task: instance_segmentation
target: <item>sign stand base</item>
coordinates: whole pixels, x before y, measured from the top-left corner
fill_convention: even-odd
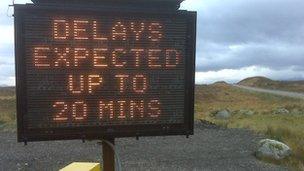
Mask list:
[[[114,149],[112,149],[111,145],[109,143],[113,144],[114,146],[115,139],[113,138],[109,138],[102,140],[102,144],[103,160],[103,170],[106,171],[115,171],[115,164]]]

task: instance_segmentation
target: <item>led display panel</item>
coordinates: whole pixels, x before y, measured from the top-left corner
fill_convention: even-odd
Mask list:
[[[71,8],[61,9],[28,5],[17,5],[15,9],[16,59],[17,107],[18,131],[18,141],[54,140],[59,139],[96,139],[106,137],[148,136],[159,135],[188,135],[193,133],[193,104],[196,13],[184,11],[165,12],[123,11],[111,11],[96,9],[79,9]]]

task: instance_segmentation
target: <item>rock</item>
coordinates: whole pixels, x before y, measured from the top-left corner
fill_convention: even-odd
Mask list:
[[[219,111],[215,113],[215,117],[218,119],[226,119],[230,118],[231,114],[228,110],[222,110],[220,111]]]
[[[281,142],[273,140],[268,139],[264,139],[259,142],[257,151],[256,152],[256,156],[259,158],[267,158],[271,159],[280,160],[285,158],[291,155],[292,152],[290,148],[285,144]]]
[[[273,113],[274,114],[289,114],[290,113],[287,109],[283,108],[278,108],[274,110]]]
[[[255,112],[251,110],[244,110],[242,109],[238,112],[241,114],[245,115],[250,116],[255,114]]]
[[[203,119],[200,119],[200,121],[199,125],[201,128],[216,129],[221,128],[219,126],[213,123]]]

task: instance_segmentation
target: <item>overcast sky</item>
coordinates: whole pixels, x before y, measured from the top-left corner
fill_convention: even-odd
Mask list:
[[[225,81],[233,83],[245,78],[252,76],[264,76],[278,80],[295,80],[300,79],[304,80],[304,0],[187,0],[181,4],[183,9],[194,10],[198,12],[196,71],[196,83],[211,83],[217,81]],[[14,85],[14,73],[13,18],[6,15],[8,4],[12,4],[10,0],[0,0],[0,85]],[[24,3],[30,1],[24,0],[16,0],[15,3]],[[12,16],[13,10],[9,9],[8,14]]]

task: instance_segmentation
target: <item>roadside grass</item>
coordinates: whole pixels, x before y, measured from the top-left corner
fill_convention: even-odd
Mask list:
[[[285,143],[290,146],[293,152],[292,156],[286,160],[280,161],[269,161],[278,164],[282,164],[299,169],[303,169],[304,163],[304,115],[296,115],[290,114],[286,115],[270,114],[265,113],[261,114],[257,114],[250,116],[246,116],[242,114],[235,114],[230,118],[226,120],[220,120],[213,118],[215,117],[207,116],[203,119],[224,127],[231,128],[243,128],[252,130],[257,133],[261,133],[265,135],[269,138],[277,140]]]
[[[274,139],[285,143],[290,146],[293,152],[292,156],[282,161],[271,161],[267,159],[261,159],[270,162],[285,165],[298,170],[304,170],[304,101],[296,99],[283,97],[269,94],[251,92],[233,87],[225,84],[219,84],[221,85],[197,86],[196,89],[196,101],[195,105],[196,117],[198,119],[203,119],[221,126],[229,128],[243,128],[252,130],[258,134],[262,134],[271,139]],[[228,109],[233,115],[228,119],[221,120],[215,118],[212,113],[224,109]],[[284,108],[292,112],[289,114],[273,114],[273,111],[278,108]],[[252,115],[245,115],[238,112],[240,110],[251,110],[256,113]]]
[[[244,109],[248,109],[252,110],[256,112],[265,112],[284,106],[290,107],[299,106],[304,106],[303,101],[297,99],[285,97],[263,93],[252,92],[228,85],[224,84],[214,85],[208,85],[196,86],[195,102],[196,112],[199,115],[208,113],[212,111],[223,109],[236,110]]]
[[[16,102],[15,97],[6,97],[0,96],[0,130],[3,131],[14,131],[16,127]]]
[[[7,97],[14,97],[15,95],[15,87],[0,87],[0,99],[4,97],[4,98]]]

